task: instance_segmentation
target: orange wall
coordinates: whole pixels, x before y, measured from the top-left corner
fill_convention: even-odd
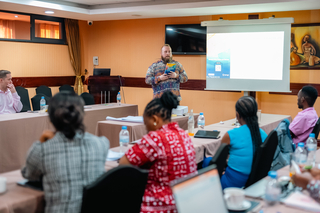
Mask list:
[[[160,48],[164,44],[165,36],[165,24],[186,24],[199,23],[206,20],[217,20],[220,16],[227,20],[239,20],[248,18],[248,14],[232,14],[228,15],[208,16],[185,17],[145,19],[110,21],[95,21],[92,26],[88,26],[86,22],[80,20],[80,29],[83,47],[83,68],[88,70],[92,76],[93,68],[92,56],[99,56],[99,67],[104,68],[111,68],[111,75],[121,75],[125,77],[145,77],[148,67],[160,57]],[[182,98],[181,105],[186,105],[195,112],[204,112],[206,119],[206,124],[209,124],[232,118],[235,116],[234,107],[235,103],[242,93],[217,92],[207,91],[197,91],[181,90]],[[257,92],[259,107],[263,113],[288,114],[294,117],[298,111],[295,96],[279,95],[271,95],[265,92]],[[205,79],[206,73],[206,56],[182,56],[174,55],[173,58],[181,63],[184,67],[188,75],[189,79]],[[320,22],[320,10],[315,10],[311,11],[301,11],[283,12],[261,13],[259,18],[267,18],[274,14],[276,18],[285,17],[293,17],[296,23],[313,23]],[[152,89],[134,88],[124,87],[126,102],[139,105],[139,113],[142,114],[144,107],[152,98]],[[316,70],[291,70],[291,82],[309,83],[320,83],[320,72]],[[316,104],[316,108],[320,113],[320,104]]]

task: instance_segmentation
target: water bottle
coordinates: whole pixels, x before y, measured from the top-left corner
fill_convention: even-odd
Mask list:
[[[198,118],[198,127],[202,129],[204,129],[205,123],[205,118],[202,112],[200,112],[200,114]]]
[[[301,142],[297,144],[299,145],[298,146],[296,150],[295,151],[295,158],[298,164],[298,165],[302,165],[304,166],[306,164],[307,160],[307,152],[305,148],[304,149],[304,144],[305,143]]]
[[[117,97],[117,104],[120,105],[121,105],[121,96],[120,92],[118,92]]]
[[[277,180],[277,172],[275,171],[269,171],[268,173],[269,179],[266,186],[265,197],[266,203],[269,205],[273,205],[277,203],[279,201],[281,193],[281,187]]]
[[[40,102],[40,112],[45,112],[45,109],[46,101],[44,96],[42,96]]]
[[[123,150],[122,151],[123,147],[127,147],[129,143],[129,133],[127,129],[127,126],[122,126],[122,129],[119,134],[120,151],[121,153]]]
[[[193,136],[194,134],[194,122],[193,109],[191,109],[189,114],[188,121],[188,132],[189,136]]]
[[[315,164],[315,160],[317,147],[317,142],[315,138],[315,134],[313,133],[312,132],[309,136],[309,138],[307,140],[306,145],[308,153],[307,161],[307,165],[306,166],[310,167],[307,169],[311,169]]]

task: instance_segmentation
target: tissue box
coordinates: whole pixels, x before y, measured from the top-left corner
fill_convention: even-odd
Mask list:
[[[179,106],[176,108],[172,109],[172,114],[181,115],[188,113],[188,106]]]

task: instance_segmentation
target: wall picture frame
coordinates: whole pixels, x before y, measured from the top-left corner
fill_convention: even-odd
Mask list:
[[[311,24],[292,24],[291,31],[290,57],[290,69],[320,69],[320,23],[313,23]]]

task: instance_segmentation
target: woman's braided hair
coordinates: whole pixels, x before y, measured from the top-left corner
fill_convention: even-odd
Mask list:
[[[171,121],[172,108],[177,108],[178,104],[179,106],[179,101],[177,100],[177,96],[175,95],[170,91],[167,91],[163,93],[163,94],[160,98],[156,98],[149,102],[146,107],[144,113],[146,116],[150,117],[153,115],[157,115],[161,117],[164,121],[168,120]]]

